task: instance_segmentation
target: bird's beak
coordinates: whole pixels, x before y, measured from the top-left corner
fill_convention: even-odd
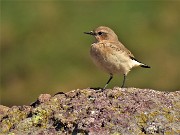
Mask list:
[[[93,35],[97,35],[92,31],[88,32],[83,32],[86,34]]]

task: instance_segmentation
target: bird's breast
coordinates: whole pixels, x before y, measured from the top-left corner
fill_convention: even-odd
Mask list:
[[[126,74],[124,73],[129,72],[130,67],[131,66],[127,63],[129,59],[130,58],[126,56],[124,52],[118,51],[116,50],[118,49],[113,48],[106,44],[100,43],[95,43],[91,45],[91,48],[90,53],[94,63],[99,67],[109,73],[113,73],[111,74],[117,73],[121,73]]]

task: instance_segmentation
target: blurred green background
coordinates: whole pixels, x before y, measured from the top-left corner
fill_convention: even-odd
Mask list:
[[[30,104],[33,100],[34,102],[40,93],[47,93],[54,94],[61,91],[67,92],[73,89],[81,89],[89,87],[103,87],[109,76],[105,73],[99,70],[92,62],[89,54],[90,44],[94,41],[93,37],[83,34],[84,31],[89,31],[101,25],[109,26],[116,32],[120,40],[135,56],[139,60],[151,66],[151,69],[137,68],[130,72],[127,78],[126,87],[148,88],[158,90],[174,91],[180,89],[180,2],[176,1],[170,2],[165,2],[151,1],[147,2],[139,1],[80,1],[76,2],[70,1],[32,0],[23,1],[19,0],[1,0],[1,40],[1,86],[0,90],[1,100],[1,104],[9,106],[16,105]],[[123,77],[117,74],[108,87],[121,86]]]

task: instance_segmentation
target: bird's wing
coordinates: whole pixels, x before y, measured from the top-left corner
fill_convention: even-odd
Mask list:
[[[109,42],[108,44],[110,45],[108,46],[116,50],[117,51],[122,52],[120,53],[124,53],[131,58],[134,58],[134,56],[122,43],[118,42]]]

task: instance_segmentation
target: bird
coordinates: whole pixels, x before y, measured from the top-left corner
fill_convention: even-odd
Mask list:
[[[91,44],[90,51],[90,55],[93,61],[99,68],[103,70],[107,73],[109,74],[109,78],[104,87],[103,86],[103,90],[106,89],[106,88],[112,79],[115,74],[123,74],[123,81],[121,87],[122,88],[124,87],[126,79],[126,77],[129,72],[133,67],[137,67],[139,66],[145,68],[149,68],[151,67],[137,60],[131,52],[119,41],[118,37],[112,29],[108,27],[104,26],[100,26],[95,29],[89,32],[85,32],[83,33],[91,35],[95,37],[95,42]]]

